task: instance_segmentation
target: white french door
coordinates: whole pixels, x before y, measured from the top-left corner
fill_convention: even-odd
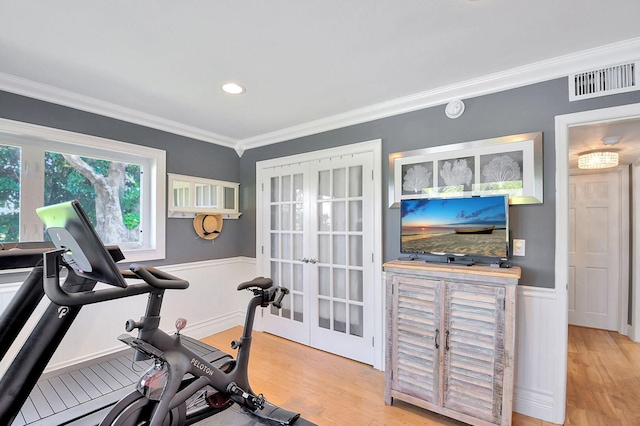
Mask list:
[[[285,300],[282,310],[271,309],[264,312],[263,325],[265,331],[323,350],[370,364],[374,362],[374,217],[373,152],[330,157],[264,169],[259,184],[262,191],[262,271],[269,274],[276,284],[289,288],[291,293]]]

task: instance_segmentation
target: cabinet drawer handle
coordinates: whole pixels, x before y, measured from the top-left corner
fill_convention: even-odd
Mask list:
[[[445,333],[446,337],[445,342],[445,351],[449,351],[450,347],[449,346],[449,339],[450,333],[448,329]]]
[[[438,350],[440,346],[438,342],[439,342],[439,329],[437,329],[435,330],[435,334],[434,341],[436,350],[437,348]]]

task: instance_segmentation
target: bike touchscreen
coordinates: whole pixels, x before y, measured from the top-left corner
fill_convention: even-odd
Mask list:
[[[79,276],[120,287],[126,288],[127,284],[122,274],[100,239],[77,199],[69,202],[38,208],[36,212],[45,225],[46,230],[55,246],[60,249],[67,249],[63,255],[65,261]]]

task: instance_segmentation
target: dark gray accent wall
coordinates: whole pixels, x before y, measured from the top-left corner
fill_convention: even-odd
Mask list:
[[[544,204],[511,206],[510,211],[511,238],[526,239],[526,256],[513,258],[512,264],[522,267],[522,285],[550,288],[554,286],[555,266],[555,116],[582,111],[640,102],[640,91],[569,103],[567,81],[563,78],[498,93],[464,100],[466,107],[464,114],[454,121],[444,115],[444,106],[439,106],[352,126],[246,151],[241,159],[241,209],[247,222],[242,236],[246,242],[241,248],[242,255],[255,257],[255,204],[256,182],[255,165],[258,161],[382,138],[383,220],[383,258],[386,262],[400,256],[400,213],[398,208],[388,208],[388,154],[395,152],[484,139],[514,134],[543,131],[544,177]]]
[[[0,117],[7,119],[80,133],[166,150],[166,168],[168,173],[175,173],[236,182],[240,182],[239,159],[235,150],[217,145],[82,111],[5,92],[0,91]],[[243,229],[239,220],[225,220],[221,234],[214,243],[198,238],[193,228],[191,219],[173,219],[167,219],[166,234],[166,259],[160,261],[146,262],[153,265],[172,264],[238,256],[246,249],[241,245]]]
[[[543,131],[544,151],[544,204],[511,206],[511,237],[527,240],[527,255],[523,258],[514,258],[512,263],[523,268],[522,284],[549,288],[554,286],[555,238],[555,116],[582,111],[640,102],[640,91],[574,102],[568,102],[567,81],[563,78],[476,98],[464,99],[466,110],[462,117],[452,120],[444,115],[444,106],[439,106],[326,132],[247,151],[240,160],[232,149],[70,108],[0,91],[0,117],[162,149],[167,152],[167,172],[240,182],[240,210],[243,214],[239,220],[225,220],[222,234],[213,243],[197,238],[189,219],[167,219],[167,258],[149,264],[171,264],[237,256],[255,257],[256,225],[256,196],[255,165],[258,161],[382,138],[383,218],[383,260],[391,260],[399,257],[399,209],[388,209],[388,155],[393,152],[478,140],[519,133]]]

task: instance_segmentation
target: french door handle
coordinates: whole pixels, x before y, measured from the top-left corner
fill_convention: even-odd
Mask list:
[[[305,263],[309,263],[310,261],[310,260],[306,258],[301,258],[303,259],[297,259],[300,261]]]
[[[308,262],[313,264],[317,263],[317,260],[314,258],[312,258],[308,260]]]

